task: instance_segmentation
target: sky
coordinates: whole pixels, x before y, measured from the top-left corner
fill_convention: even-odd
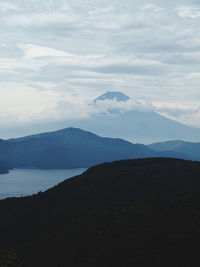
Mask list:
[[[200,127],[200,2],[196,0],[187,1],[183,0],[175,0],[171,1],[155,0],[146,1],[142,0],[112,0],[108,1],[102,0],[33,0],[0,0],[0,123],[1,127],[62,119],[87,117],[99,111],[90,106],[91,100],[108,91],[121,91],[132,98],[132,103],[136,100],[141,102],[146,109],[156,111],[168,117],[189,125]],[[129,102],[125,109],[136,108]]]

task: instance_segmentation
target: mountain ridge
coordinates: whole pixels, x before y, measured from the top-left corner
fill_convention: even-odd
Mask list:
[[[74,128],[67,128],[61,130],[23,137],[0,142],[0,148],[2,157],[4,161],[9,163],[15,168],[33,167],[40,168],[70,168],[89,167],[96,164],[119,159],[124,159],[154,155],[157,153],[143,145],[135,145],[127,141],[120,139],[104,138],[96,135],[90,132]]]
[[[183,153],[188,159],[192,160],[196,160],[200,161],[200,142],[188,142],[180,140],[171,140],[173,141],[160,142],[154,143],[149,145],[148,147],[154,149],[154,150],[159,152],[166,151],[171,151],[179,153]]]
[[[183,154],[175,152],[157,152],[142,144],[134,144],[128,141],[118,138],[101,137],[90,132],[77,128],[70,127],[52,132],[48,132],[19,138],[0,141],[0,150],[2,159],[14,168],[42,168],[46,169],[67,168],[87,168],[104,162],[108,162],[117,160],[128,159],[164,156],[162,157],[185,158]]]

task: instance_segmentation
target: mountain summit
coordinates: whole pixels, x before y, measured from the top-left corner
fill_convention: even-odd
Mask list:
[[[121,92],[106,92],[106,93],[100,96],[93,101],[93,102],[95,105],[97,101],[112,100],[114,100],[120,102],[125,102],[129,100],[131,98]]]

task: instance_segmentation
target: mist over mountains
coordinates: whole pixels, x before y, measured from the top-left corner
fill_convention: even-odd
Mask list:
[[[0,168],[2,173],[8,172],[9,167],[12,168],[73,168],[90,167],[97,164],[116,160],[140,158],[151,157],[169,157],[196,160],[200,160],[199,149],[199,143],[194,144],[190,142],[182,141],[173,141],[161,143],[157,143],[160,140],[200,140],[200,129],[187,126],[164,117],[155,112],[147,110],[142,103],[132,99],[120,92],[108,92],[94,100],[89,104],[100,111],[98,114],[92,115],[88,118],[76,120],[59,121],[28,128],[19,128],[19,132],[28,131],[33,133],[41,127],[48,130],[47,132],[24,137],[5,140],[0,140],[0,158],[2,161]],[[138,141],[145,142],[155,143],[148,146],[136,144]],[[60,126],[71,126],[61,130],[57,130]],[[114,138],[105,138],[100,136],[116,137]],[[51,129],[56,130],[51,133]],[[132,109],[134,105],[135,110]]]
[[[0,132],[0,136],[11,136],[11,132],[15,133],[14,137],[23,136],[49,131],[55,131],[59,129],[71,127],[80,128],[84,130],[89,131],[101,136],[109,137],[122,138],[130,141],[134,143],[140,143],[147,144],[171,140],[181,140],[191,142],[198,142],[200,139],[200,129],[198,128],[188,126],[160,115],[145,105],[136,100],[132,99],[121,92],[108,92],[88,103],[89,115],[80,119],[76,117],[63,120],[53,120],[50,122],[45,122],[38,124],[33,123],[25,126],[5,128],[1,128]],[[65,107],[64,105],[62,112],[65,113]]]
[[[140,140],[143,143],[152,141],[167,140],[200,140],[200,129],[187,126],[164,117],[155,112],[145,109],[143,104],[130,98],[121,92],[108,92],[94,100],[89,104],[101,112],[84,119],[53,122],[49,124],[43,124],[42,128],[50,130],[51,128],[56,129],[56,131],[5,140],[0,140],[0,158],[2,162],[0,167],[2,173],[8,172],[9,167],[14,168],[73,168],[90,167],[97,164],[116,160],[140,158],[151,157],[169,157],[196,160],[200,160],[199,150],[199,143],[195,144],[183,141],[174,141],[152,144],[148,146],[137,144],[133,144]],[[57,131],[58,126],[71,126]],[[37,131],[38,127],[32,128],[32,126],[27,131]],[[106,138],[101,136],[110,136],[116,138]],[[18,129],[23,132],[24,129]],[[133,106],[135,110],[132,110]],[[124,140],[118,138],[123,138]]]
[[[107,92],[107,93],[94,100],[93,105],[98,108],[103,109],[101,113],[82,120],[66,121],[67,122],[57,123],[61,125],[67,123],[68,126],[79,127],[82,129],[91,131],[102,136],[119,137],[130,141],[134,143],[138,142],[141,143],[150,143],[169,140],[178,140],[176,139],[191,141],[200,141],[200,129],[188,126],[162,116],[151,110],[143,104],[137,101],[132,99],[120,92]],[[105,108],[106,112],[102,112]]]

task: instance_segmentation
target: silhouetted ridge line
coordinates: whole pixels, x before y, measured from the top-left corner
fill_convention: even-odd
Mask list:
[[[24,198],[13,198],[0,201],[0,232],[1,236],[0,243],[0,250],[7,249],[7,256],[0,256],[0,267],[2,259],[9,258],[10,262],[18,261],[19,266],[33,267],[53,267],[57,266],[86,267],[146,266],[159,267],[195,266],[200,265],[198,245],[200,241],[200,233],[199,229],[200,219],[199,213],[200,201],[200,163],[175,159],[152,158],[148,159],[129,160],[103,164],[91,168],[81,175],[72,178],[43,193]],[[15,258],[10,251],[17,248]]]
[[[90,132],[75,128],[68,128],[52,132],[48,132],[30,136],[2,141],[0,143],[1,156],[8,165],[14,168],[42,168],[46,169],[67,168],[75,168],[90,167],[101,163],[124,159],[129,159],[162,156],[179,157],[184,158],[184,156],[179,153],[171,152],[157,152],[144,145],[138,144],[133,144],[127,141],[117,138],[107,138],[98,136]]]

